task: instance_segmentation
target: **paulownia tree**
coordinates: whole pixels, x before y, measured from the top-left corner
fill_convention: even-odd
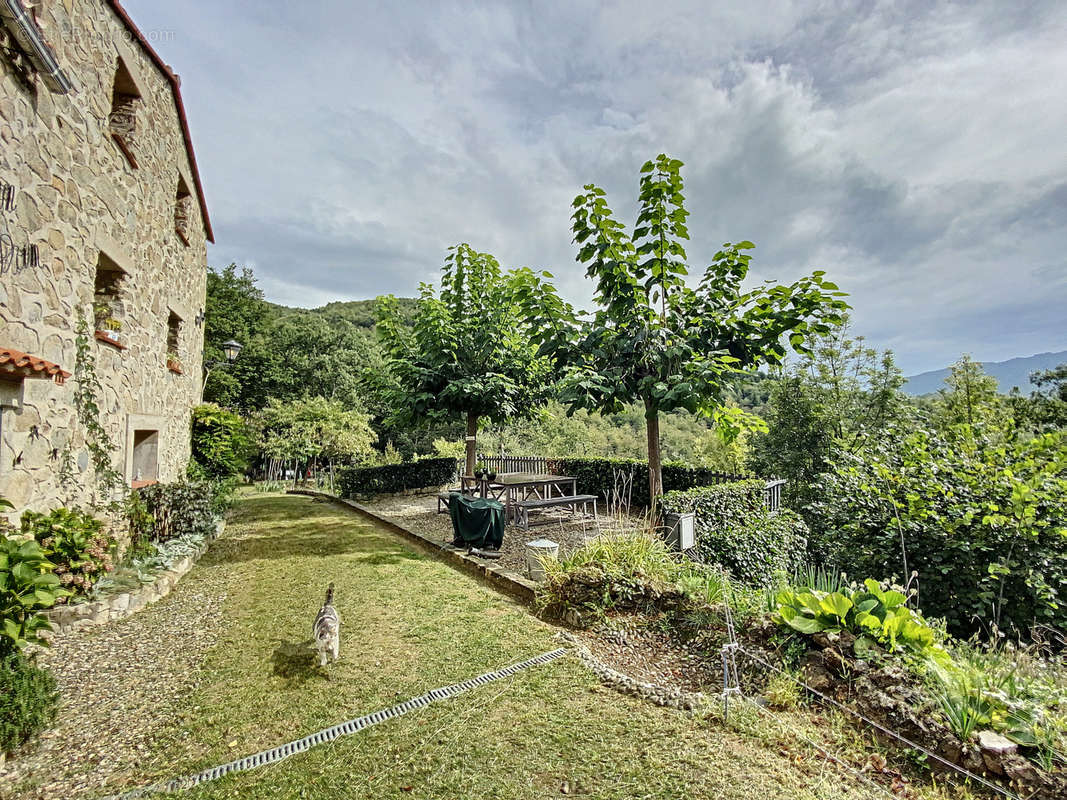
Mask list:
[[[781,364],[789,347],[800,353],[809,352],[809,341],[841,323],[847,306],[842,293],[818,271],[787,286],[768,283],[746,292],[741,287],[749,269],[751,242],[723,245],[695,288],[684,282],[688,272],[683,242],[689,238],[680,171],[682,162],[662,154],[641,168],[638,218],[629,235],[607,205],[604,191],[591,183],[573,202],[573,232],[580,249],[577,258],[595,284],[595,312],[578,314],[530,272],[521,297],[540,346],[538,351],[564,370],[561,398],[572,411],[583,408],[607,414],[620,412],[628,402],[641,401],[645,410],[651,498],[662,494],[659,420],[661,413],[678,409],[718,416],[724,431],[736,430],[737,417],[724,404],[729,378],[766,364]]]
[[[420,284],[420,296],[410,325],[399,315],[396,299],[390,296],[380,300],[378,329],[385,345],[391,382],[384,388],[393,410],[393,423],[410,424],[466,418],[465,474],[474,473],[478,424],[484,418],[498,424],[510,419],[526,417],[545,402],[550,380],[549,360],[537,356],[527,321],[515,299],[536,277],[528,270],[502,271],[496,259],[463,243],[451,248],[443,267],[439,291],[429,284]]]

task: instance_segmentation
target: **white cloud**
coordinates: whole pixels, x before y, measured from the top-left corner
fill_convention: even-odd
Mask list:
[[[180,72],[219,242],[212,261],[253,260],[269,297],[291,303],[414,291],[418,281],[433,278],[449,244],[466,240],[508,264],[551,268],[567,296],[582,302],[590,291],[570,240],[570,201],[588,181],[604,186],[620,219],[633,220],[639,164],[662,150],[684,160],[691,229],[690,262],[698,270],[725,239],[756,241],[755,277],[791,280],[813,268],[825,268],[852,296],[856,326],[875,344],[894,347],[909,372],[945,365],[965,349],[987,359],[1066,347],[1067,263],[1067,106],[1060,95],[1067,78],[1067,6],[1059,2],[946,4],[925,2],[727,3],[568,2],[353,5],[339,0],[301,5],[261,2],[252,16],[226,4],[187,0],[164,4],[127,0],[127,8],[143,26],[177,32],[159,47]]]

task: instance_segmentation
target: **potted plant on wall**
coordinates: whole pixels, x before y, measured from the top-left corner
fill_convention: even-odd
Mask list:
[[[110,316],[103,320],[102,332],[109,341],[116,343],[120,342],[120,333],[122,329],[122,321],[112,316]]]
[[[178,374],[183,374],[182,366],[179,358],[177,352],[172,350],[167,352],[166,359],[167,366],[169,370]]]

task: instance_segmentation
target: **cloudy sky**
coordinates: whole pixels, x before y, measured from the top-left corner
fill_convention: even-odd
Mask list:
[[[600,184],[621,219],[633,221],[639,166],[661,151],[684,161],[691,234],[690,266],[699,273],[722,241],[756,242],[753,278],[788,281],[820,268],[852,295],[855,329],[876,346],[893,348],[906,374],[944,366],[966,351],[986,361],[1067,348],[1067,3],[1058,0],[979,2],[710,2],[555,2],[382,2],[246,0],[125,0],[128,11],[180,75],[216,237],[208,261],[252,265],[269,300],[306,306],[389,293],[412,296],[419,282],[433,279],[450,244],[466,241],[510,266],[548,268],[567,297],[582,306],[590,294],[570,235],[570,202],[586,182]]]

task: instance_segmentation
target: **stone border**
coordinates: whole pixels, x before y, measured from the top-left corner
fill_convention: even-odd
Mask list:
[[[214,537],[205,541],[196,553],[182,558],[157,576],[154,582],[143,586],[135,591],[122,593],[100,600],[91,602],[56,606],[43,613],[52,624],[52,637],[87,628],[99,626],[134,614],[170,593],[184,575],[188,573],[214,540],[221,536],[225,526],[225,520],[218,520]]]
[[[303,489],[289,489],[286,494],[318,497],[346,506],[399,534],[422,549],[454,567],[484,580],[494,588],[503,591],[526,604],[534,605],[538,584],[511,570],[507,570],[469,555],[466,550],[442,543],[427,535],[409,528],[358,503],[329,493]]]
[[[647,701],[663,707],[693,712],[706,708],[712,700],[707,694],[700,692],[689,692],[673,686],[641,681],[629,675],[618,671],[598,660],[586,646],[574,635],[565,630],[556,635],[570,646],[579,660],[592,671],[602,684],[623,694]]]

